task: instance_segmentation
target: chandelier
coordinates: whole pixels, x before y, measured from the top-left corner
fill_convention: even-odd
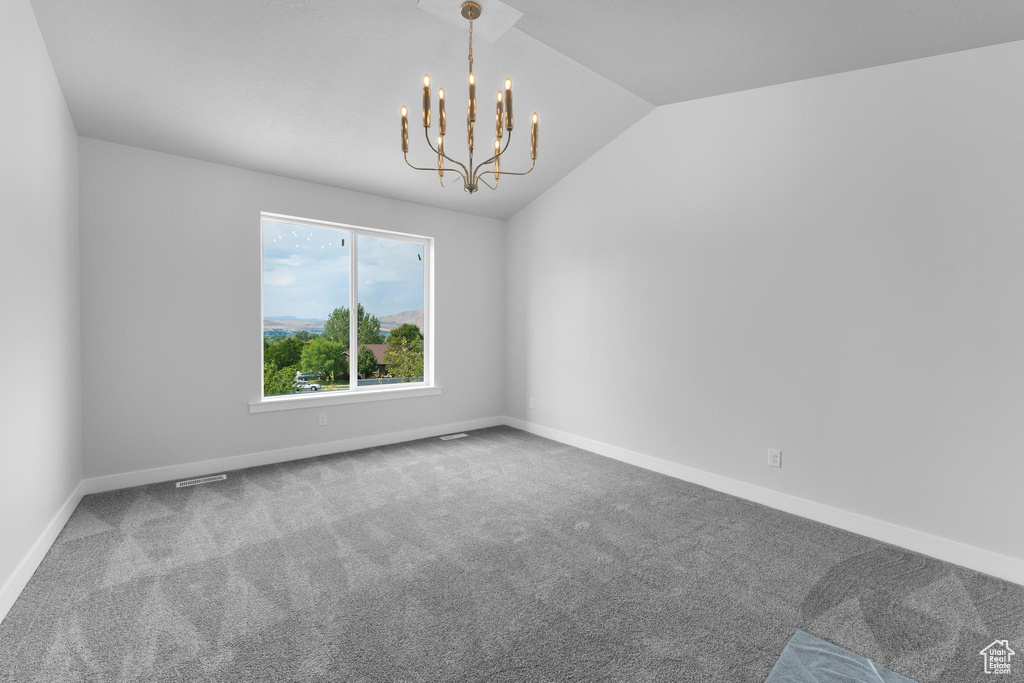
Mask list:
[[[505,80],[503,93],[500,89],[496,94],[495,135],[492,156],[474,166],[474,130],[477,118],[476,82],[473,70],[473,21],[481,16],[482,10],[478,2],[468,1],[461,4],[461,13],[469,22],[469,61],[467,123],[468,165],[454,159],[445,152],[446,119],[445,92],[442,87],[438,92],[438,134],[435,147],[431,140],[431,91],[429,74],[423,77],[422,123],[428,147],[437,155],[437,168],[413,166],[408,160],[409,138],[408,110],[406,106],[401,107],[402,127],[402,151],[407,165],[414,169],[438,173],[441,187],[449,187],[461,178],[466,192],[475,193],[482,184],[496,191],[501,175],[526,175],[534,169],[537,156],[538,128],[538,117],[535,111],[532,116],[530,153],[531,165],[527,171],[520,172],[501,171],[501,158],[510,145],[514,125],[512,83],[510,77]],[[455,173],[457,178],[445,185],[445,173]],[[488,175],[493,175],[493,185],[483,178]],[[445,166],[446,161],[455,166]]]

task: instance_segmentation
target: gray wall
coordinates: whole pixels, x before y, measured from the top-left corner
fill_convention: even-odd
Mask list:
[[[1015,43],[657,108],[508,222],[506,408],[513,417],[1023,559],[1024,536],[1005,527],[1021,516],[1024,428],[1024,160],[1024,43]],[[783,470],[767,467],[767,449],[783,449]]]
[[[4,215],[0,264],[0,377],[4,378],[4,391],[0,393],[0,591],[81,479],[81,422],[79,297],[78,175],[76,134],[28,0],[0,2],[0,89],[4,100],[0,136],[0,200]]]
[[[503,415],[503,222],[343,190],[84,138],[80,145],[82,184],[82,316],[85,422],[85,476],[95,477]],[[260,397],[262,381],[260,315],[260,210],[435,237],[435,302],[436,380],[445,390],[435,396],[250,415],[247,402]],[[318,412],[328,412],[328,426],[318,427]]]

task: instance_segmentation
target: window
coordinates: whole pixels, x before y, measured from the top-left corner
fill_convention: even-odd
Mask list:
[[[315,396],[322,402],[340,402],[376,394],[367,400],[377,400],[384,391],[407,396],[410,389],[432,387],[430,298],[432,238],[262,213],[262,286],[263,400],[259,404],[288,402],[292,408],[298,400]]]

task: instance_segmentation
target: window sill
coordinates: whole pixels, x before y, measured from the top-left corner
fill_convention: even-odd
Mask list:
[[[426,386],[394,388],[353,390],[326,392],[319,394],[302,394],[268,397],[255,401],[249,402],[249,413],[259,413],[357,403],[438,395],[442,393],[442,386]]]

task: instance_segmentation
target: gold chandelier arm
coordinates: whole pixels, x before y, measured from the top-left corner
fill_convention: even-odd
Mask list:
[[[527,171],[523,172],[512,172],[504,170],[499,171],[501,176],[509,175],[518,176],[523,176],[528,174],[534,170],[535,166],[536,160],[533,160],[530,167]],[[490,174],[494,175],[494,170],[490,170],[484,172],[477,176],[477,180],[481,180],[482,176]]]
[[[439,151],[433,144],[430,139],[429,129],[424,128],[426,142],[430,148],[434,153],[439,155],[457,165],[463,169],[463,178],[469,178],[469,170],[465,165],[458,161]],[[438,169],[432,169],[436,171]]]
[[[493,186],[488,183],[479,176],[477,178],[477,182],[481,183],[488,187],[492,190],[496,190],[501,179],[496,179]]]
[[[454,169],[444,169],[449,170],[457,174],[458,177],[447,184],[444,183],[443,177],[439,177],[439,182],[442,188],[445,189],[453,185],[461,180],[465,183],[465,179],[460,172]]]
[[[511,140],[512,133],[510,130],[507,136],[505,136],[506,140],[504,149],[490,158],[477,165],[473,170],[474,177],[479,179],[480,175],[479,172],[481,168],[493,162],[501,156],[509,147]]]
[[[439,170],[435,167],[418,167],[410,163],[407,157],[407,152],[403,155],[407,164],[407,165],[416,170],[430,171],[438,174]],[[461,172],[456,169],[441,169],[440,173],[449,172],[455,172],[465,183],[466,177]]]

